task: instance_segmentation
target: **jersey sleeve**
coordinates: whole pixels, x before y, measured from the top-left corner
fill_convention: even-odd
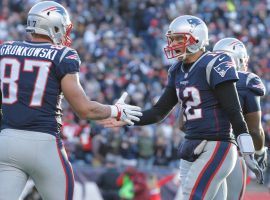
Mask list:
[[[214,58],[213,59],[213,60],[209,62],[211,66],[207,66],[207,70],[209,70],[210,74],[208,82],[211,88],[213,89],[219,84],[223,82],[230,81],[236,82],[239,78],[238,77],[237,71],[236,71],[234,66],[235,64],[231,57],[229,55],[225,54],[220,54],[220,55]],[[215,64],[211,65],[211,62]]]
[[[79,72],[79,68],[81,63],[79,56],[76,50],[70,48],[66,48],[63,52],[60,58],[60,60],[59,64],[56,68],[56,73],[59,79],[62,79],[66,74],[70,74]]]
[[[246,95],[245,101],[245,105],[243,110],[244,114],[246,114],[254,112],[261,111],[260,101],[260,97],[253,92],[252,91],[248,91]]]
[[[265,94],[265,88],[264,84],[263,84],[261,79],[256,75],[252,73],[250,73],[247,78],[247,83],[246,81],[247,88],[258,96],[264,96]]]
[[[168,71],[168,74],[167,87],[170,87],[175,88],[175,77],[177,64],[175,64],[171,66]]]

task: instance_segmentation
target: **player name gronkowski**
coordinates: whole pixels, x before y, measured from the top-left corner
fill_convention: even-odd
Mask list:
[[[8,55],[27,56],[31,56],[44,58],[52,60],[54,60],[55,57],[58,51],[55,49],[42,48],[28,47],[16,45],[3,45],[0,50],[0,55]]]

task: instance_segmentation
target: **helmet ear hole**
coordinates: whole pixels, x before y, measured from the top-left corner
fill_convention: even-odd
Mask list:
[[[54,29],[57,34],[59,32],[59,28],[55,26]]]
[[[50,12],[47,12],[48,17],[50,14]]]

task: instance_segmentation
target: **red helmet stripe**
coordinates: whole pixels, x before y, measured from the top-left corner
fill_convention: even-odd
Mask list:
[[[56,6],[52,6],[48,8],[43,10],[42,12],[49,11],[53,11],[57,10],[57,7]]]

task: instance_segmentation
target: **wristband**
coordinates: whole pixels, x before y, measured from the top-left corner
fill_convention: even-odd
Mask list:
[[[237,142],[239,146],[239,148],[242,154],[252,154],[256,151],[255,150],[252,138],[249,133],[243,133],[241,134],[237,137]]]
[[[111,111],[111,113],[110,117],[115,117],[113,118],[118,117],[119,113],[119,110],[117,106],[115,105],[110,105]]]

